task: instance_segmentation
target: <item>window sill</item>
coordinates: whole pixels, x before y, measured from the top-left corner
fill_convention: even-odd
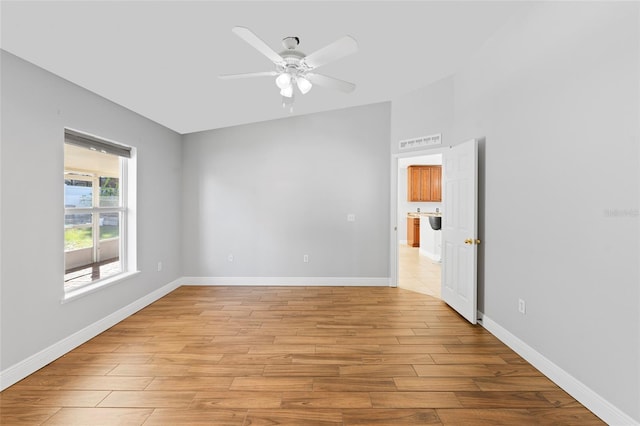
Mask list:
[[[64,304],[85,296],[93,293],[107,287],[114,285],[138,275],[141,271],[132,271],[123,273],[101,280],[95,282],[79,288],[67,292],[66,291],[60,303]]]

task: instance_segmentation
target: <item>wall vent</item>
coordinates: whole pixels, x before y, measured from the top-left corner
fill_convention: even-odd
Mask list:
[[[441,134],[437,134],[433,135],[420,137],[403,140],[399,141],[399,149],[402,150],[421,147],[436,145],[441,145]]]

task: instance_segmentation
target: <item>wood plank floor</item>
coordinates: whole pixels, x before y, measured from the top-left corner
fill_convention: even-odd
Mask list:
[[[0,425],[13,425],[341,425],[599,425],[604,423],[481,327],[468,324],[438,299],[401,289],[378,287],[186,287],[180,288],[6,390],[0,394]]]

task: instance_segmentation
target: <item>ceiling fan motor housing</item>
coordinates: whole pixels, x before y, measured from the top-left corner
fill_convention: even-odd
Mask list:
[[[287,72],[293,76],[303,74],[310,70],[303,61],[306,56],[305,54],[299,51],[293,50],[287,50],[280,53],[280,56],[283,58],[284,62],[282,65],[277,66],[278,72]]]

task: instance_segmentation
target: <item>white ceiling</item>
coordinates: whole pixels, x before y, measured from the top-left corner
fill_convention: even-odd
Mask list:
[[[1,1],[1,45],[3,49],[182,134],[290,116],[282,107],[278,90],[270,77],[223,81],[216,77],[221,74],[272,70],[272,63],[231,32],[232,26],[244,26],[251,29],[277,52],[281,50],[282,37],[293,35],[301,37],[300,50],[308,54],[348,33],[360,43],[358,53],[322,67],[318,72],[355,83],[358,87],[351,95],[315,86],[306,96],[297,96],[293,115],[297,115],[385,101],[452,74],[512,15],[529,6],[525,2],[440,1],[383,2],[379,1],[325,2],[298,1],[294,2],[144,1],[119,2],[113,1]]]

